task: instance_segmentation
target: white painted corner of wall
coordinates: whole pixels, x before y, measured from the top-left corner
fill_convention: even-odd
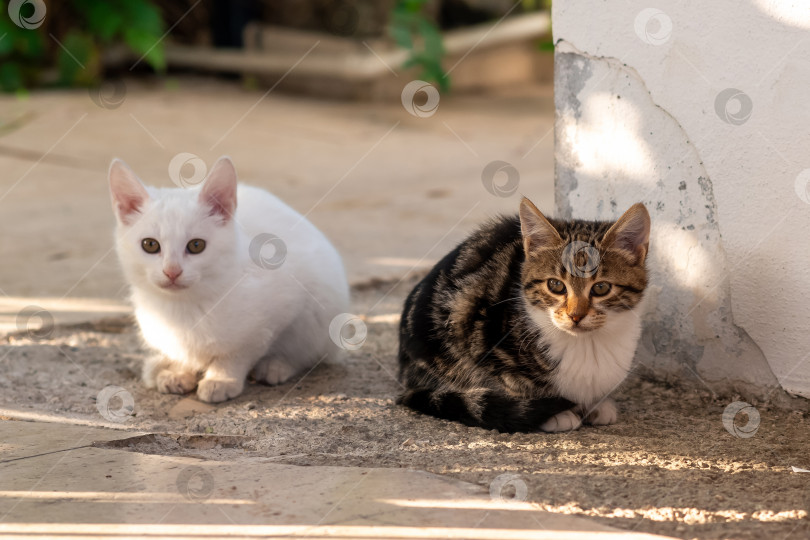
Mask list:
[[[714,388],[722,384],[768,389],[780,386],[791,393],[810,397],[810,224],[810,110],[806,90],[810,84],[810,11],[763,0],[721,0],[700,4],[681,2],[606,2],[590,0],[555,0],[552,17],[555,43],[556,157],[556,201],[560,215],[613,220],[635,201],[645,202],[654,220],[650,256],[651,282],[647,314],[638,360],[654,371],[693,377]]]

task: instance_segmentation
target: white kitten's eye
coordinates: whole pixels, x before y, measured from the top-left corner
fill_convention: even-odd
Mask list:
[[[144,251],[150,254],[155,254],[160,252],[160,245],[158,241],[152,238],[146,238],[142,240],[142,247]]]
[[[206,242],[201,239],[194,239],[189,241],[187,245],[187,251],[191,254],[199,254],[204,250],[206,246]]]

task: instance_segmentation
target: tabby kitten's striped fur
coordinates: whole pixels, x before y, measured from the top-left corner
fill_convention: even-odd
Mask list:
[[[647,283],[645,264],[650,232],[650,215],[641,203],[632,206],[617,222],[547,220],[528,199],[522,199],[519,215],[497,219],[483,226],[440,261],[409,295],[402,314],[399,351],[400,379],[406,389],[397,402],[421,412],[470,425],[507,432],[541,430],[551,432],[576,429],[584,422],[598,425],[616,422],[616,405],[606,396],[622,382],[629,371],[641,329],[638,307]]]

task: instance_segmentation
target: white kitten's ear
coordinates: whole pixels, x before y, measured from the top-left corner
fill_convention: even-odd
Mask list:
[[[113,208],[119,223],[130,224],[140,214],[143,206],[149,199],[149,194],[144,186],[132,170],[122,161],[122,160],[115,158],[111,163],[108,175]]]
[[[629,252],[636,265],[644,262],[648,249],[651,225],[649,213],[643,203],[636,203],[621,216],[605,235],[604,243],[614,248]]]
[[[562,241],[558,232],[529,199],[524,197],[521,202],[519,212],[524,249],[527,254],[532,250],[541,249],[554,246]]]
[[[211,209],[211,215],[219,215],[226,221],[232,218],[235,212],[237,203],[237,177],[235,168],[230,158],[223,155],[214,165],[204,183],[199,196],[200,204],[207,206]]]

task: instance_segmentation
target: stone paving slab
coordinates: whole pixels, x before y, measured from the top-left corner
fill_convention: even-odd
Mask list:
[[[126,441],[115,443],[118,448],[94,447],[89,443],[139,435],[118,431],[51,424],[5,421],[0,422],[0,440],[13,441],[11,451],[0,462],[0,536],[21,538],[42,535],[67,538],[112,537],[163,537],[186,538],[238,537],[436,538],[662,538],[612,529],[581,518],[543,512],[528,503],[493,499],[481,487],[413,470],[346,467],[302,467],[270,463],[259,458],[223,462],[181,457],[149,455],[126,451]]]
[[[135,436],[135,432],[119,430],[105,430],[92,427],[70,426],[52,423],[0,420],[0,465],[4,466],[9,462],[40,455],[57,453],[89,446],[96,442],[105,442],[129,438]],[[5,482],[9,480],[4,477]]]

